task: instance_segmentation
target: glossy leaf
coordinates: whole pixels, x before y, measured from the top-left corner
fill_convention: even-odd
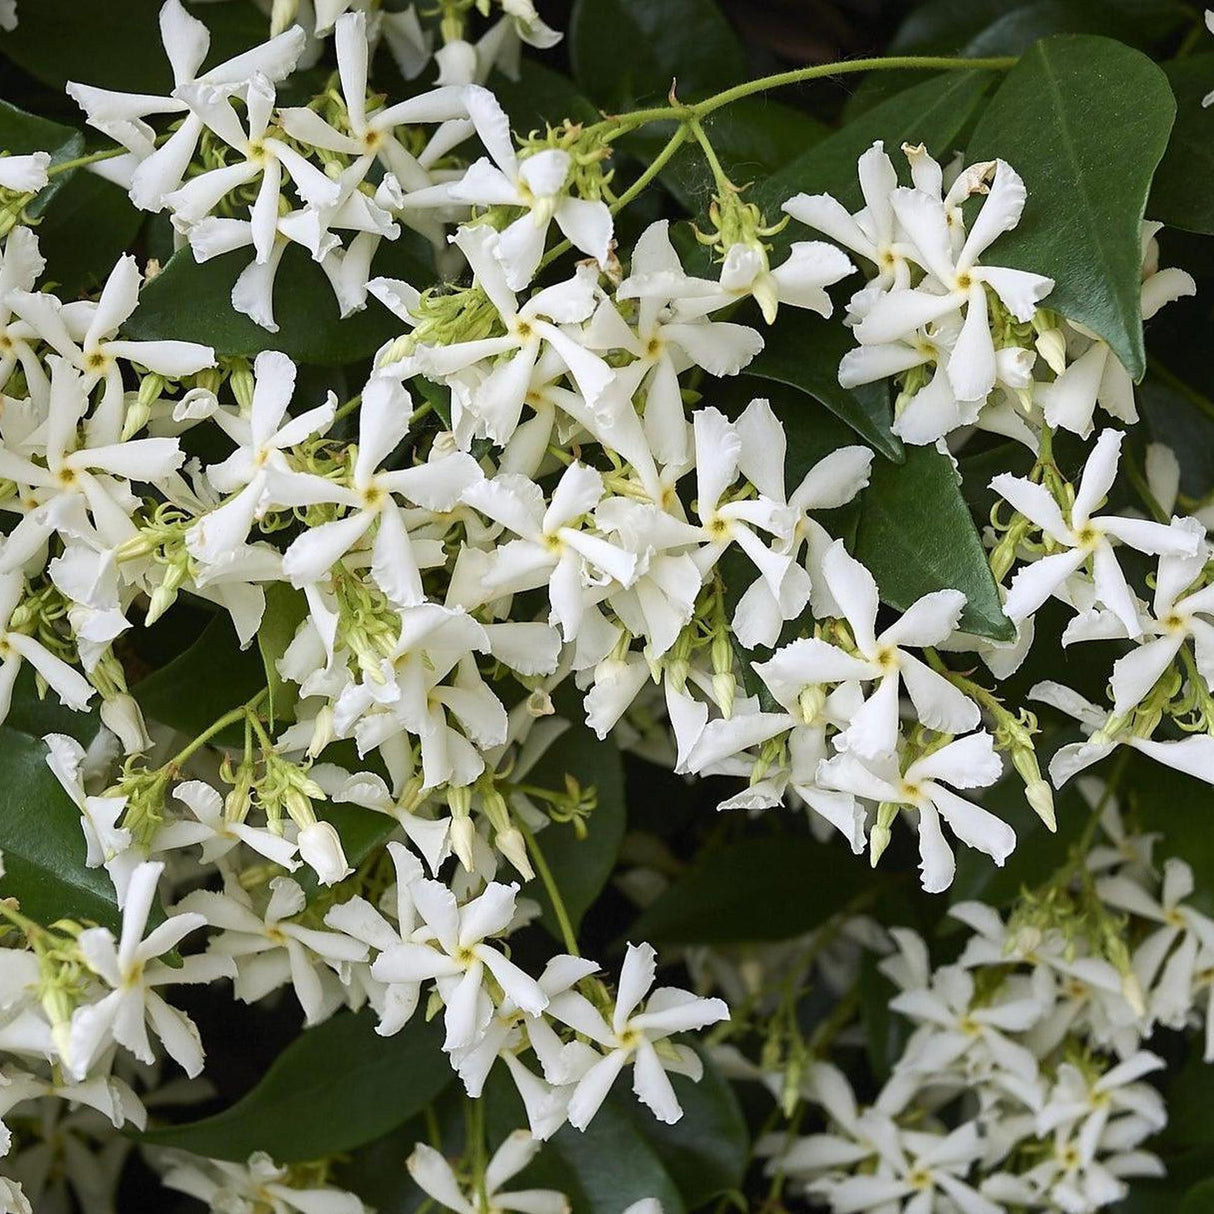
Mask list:
[[[765,331],[765,347],[747,368],[750,375],[787,384],[813,397],[848,425],[863,439],[888,459],[900,462],[904,459],[903,444],[890,430],[891,412],[887,385],[883,382],[850,390],[840,387],[838,380],[838,364],[843,355],[855,345],[852,335],[837,316],[828,320],[803,310],[785,309],[776,325]],[[795,417],[789,423],[795,428],[797,424]]]
[[[172,74],[162,48],[157,17],[164,0],[122,0],[116,3],[82,3],[78,0],[38,0],[21,6],[17,28],[0,35],[0,52],[45,84],[59,89],[70,80],[126,91],[167,95],[173,86]],[[223,0],[191,7],[211,33],[211,44],[204,70],[266,40],[266,17],[248,0]]]
[[[266,607],[257,634],[257,645],[263,662],[265,679],[268,690],[267,705],[272,723],[291,719],[298,696],[298,685],[283,679],[277,670],[277,662],[283,656],[294,637],[299,625],[308,615],[307,599],[303,593],[286,583],[272,583],[265,588]]]
[[[906,462],[900,466],[882,461],[875,462],[869,488],[864,492],[854,554],[873,574],[884,602],[903,611],[924,594],[946,588],[961,590],[968,598],[960,623],[964,630],[995,639],[1011,640],[1015,629],[1003,613],[997,589],[977,527],[964,500],[950,460],[932,447],[911,447],[906,449]]]
[[[65,186],[58,194],[37,228],[40,250],[47,262],[43,280],[52,283],[57,294],[66,300],[73,299],[85,292],[100,289],[121,254],[131,246],[146,216],[136,209],[119,186],[88,172],[69,173]]]
[[[630,939],[666,943],[698,943],[721,944],[790,939],[821,925],[875,880],[866,863],[829,843],[820,843],[807,836],[781,835],[747,839],[707,852],[644,911],[629,931]]]
[[[399,1034],[384,1038],[376,1034],[373,1014],[342,1012],[321,1024],[303,1031],[276,1059],[256,1087],[228,1109],[195,1123],[151,1129],[141,1136],[143,1142],[186,1150],[209,1157],[244,1162],[253,1151],[266,1151],[280,1163],[318,1158],[353,1149],[390,1132],[430,1103],[453,1078],[449,1062],[441,1050],[442,1018],[426,1023],[420,1012]]]
[[[251,250],[238,250],[199,264],[187,247],[177,251],[163,270],[141,293],[139,306],[124,327],[124,334],[136,340],[179,339],[210,344],[219,355],[251,356],[265,349],[280,350],[299,362],[328,365],[342,364],[370,356],[385,342],[402,332],[401,322],[372,298],[364,310],[342,320],[326,275],[301,246],[291,246],[285,252],[275,281],[274,312],[279,332],[270,332],[233,309],[231,302],[232,285],[251,260]],[[384,247],[382,257],[376,258],[374,272],[424,283],[434,277],[399,242]]]
[[[592,101],[610,112],[625,109],[640,101],[661,104],[673,87],[685,101],[726,88],[746,78],[744,51],[714,0],[577,0],[567,31],[575,77]]]
[[[979,121],[967,150],[969,162],[1002,157],[1022,175],[1029,195],[1019,227],[999,239],[986,254],[986,261],[1048,275],[1056,281],[1046,304],[1095,331],[1107,341],[1136,380],[1145,369],[1140,299],[1140,228],[1153,174],[1166,146],[1176,107],[1166,76],[1147,56],[1111,39],[1087,35],[1060,35],[1036,43],[1009,73]]]
[[[50,167],[72,160],[80,156],[84,148],[84,135],[70,127],[27,113],[4,101],[0,101],[0,151],[15,155],[23,155],[39,151],[51,153]],[[44,214],[52,201],[70,181],[76,170],[69,169],[50,177],[49,182],[27,205],[26,212],[30,218],[36,218]]]
[[[1148,217],[1169,225],[1204,234],[1214,234],[1214,109],[1203,106],[1203,99],[1214,87],[1214,54],[1204,54],[1170,62],[1164,69],[1177,101],[1176,121],[1165,153],[1155,175],[1147,211]]]
[[[265,686],[264,668],[257,651],[251,647],[241,651],[229,617],[222,613],[215,615],[195,641],[175,658],[133,686],[132,694],[149,719],[172,727],[188,735],[197,736],[224,714],[246,702]],[[227,736],[219,735],[219,742],[236,743],[242,735],[237,726]]]
[[[599,741],[587,727],[576,723],[552,745],[526,777],[527,784],[563,791],[566,773],[575,777],[584,789],[593,786],[597,795],[596,806],[588,818],[586,838],[579,838],[572,824],[555,822],[536,834],[536,842],[550,868],[575,929],[605,885],[617,860],[626,822],[622,763],[618,749],[612,740]],[[528,895],[535,897],[543,909],[543,922],[556,935],[560,931],[549,898],[538,880],[528,887]]]
[[[94,713],[75,713],[56,704],[53,691],[40,703],[34,694],[33,681],[23,673],[14,693],[12,710],[0,731],[0,850],[3,854],[4,875],[0,880],[0,896],[17,898],[22,912],[43,925],[64,917],[116,927],[120,918],[114,888],[105,869],[85,867],[86,848],[79,812],[46,763],[47,749],[41,738],[51,732],[65,733],[83,740],[96,731],[98,721]]]

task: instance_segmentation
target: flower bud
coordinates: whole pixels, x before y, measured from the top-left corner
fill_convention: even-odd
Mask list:
[[[125,754],[132,755],[144,753],[151,747],[152,743],[146,729],[141,710],[130,694],[121,694],[103,700],[100,710],[102,723],[120,739]]]
[[[300,857],[315,871],[320,881],[326,885],[333,885],[353,872],[346,859],[340,838],[335,828],[329,822],[317,821],[299,831],[297,841]]]

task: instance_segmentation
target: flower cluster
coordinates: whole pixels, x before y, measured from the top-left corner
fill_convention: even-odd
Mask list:
[[[541,774],[572,733],[608,738],[683,777],[722,777],[721,810],[804,809],[812,832],[878,864],[902,820],[917,840],[922,889],[937,894],[954,884],[957,841],[1001,866],[1017,846],[1014,828],[979,800],[1012,769],[1029,806],[1054,829],[1053,790],[1122,746],[1214,784],[1214,571],[1206,517],[1179,504],[1176,456],[1151,446],[1138,504],[1113,502],[1125,433],[1094,428],[1097,405],[1128,427],[1138,420],[1131,378],[1101,336],[1047,308],[1051,279],[998,263],[1027,203],[1024,182],[1004,160],[946,166],[908,146],[909,186],[878,142],[859,159],[864,208],[854,215],[828,194],[792,196],[783,209],[815,239],[788,240],[727,178],[698,124],[718,187],[698,254],[668,220],[651,221],[626,248],[614,219],[633,194],[613,188],[612,143],[641,123],[625,115],[518,136],[486,81],[557,36],[525,0],[508,0],[479,42],[468,39],[468,4],[444,4],[440,48],[418,13],[341,0],[273,4],[267,41],[204,72],[210,34],[177,0],[166,0],[159,21],[174,84],[167,97],[69,84],[90,125],[117,146],[87,159],[199,261],[244,250],[230,304],[273,335],[276,274],[297,244],[328,278],[342,317],[372,307],[400,322],[341,402],[268,341],[250,361],[192,341],[127,336],[151,266],[122,255],[95,299],[61,300],[51,289],[29,205],[54,172],[48,152],[0,158],[6,212],[0,268],[0,724],[36,691],[91,725],[43,735],[46,765],[79,818],[87,888],[112,884],[116,913],[108,926],[80,914],[41,924],[10,898],[0,959],[0,1095],[13,1208],[42,1197],[103,1140],[115,1184],[129,1145],[110,1131],[148,1124],[168,1058],[193,1081],[206,1065],[200,1030],[165,994],[178,985],[230,983],[239,1002],[295,1001],[307,1026],[362,1010],[385,1038],[440,1017],[447,1062],[474,1101],[497,1067],[517,1089],[527,1119],[495,1149],[472,1140],[458,1169],[435,1146],[417,1145],[408,1172],[431,1199],[452,1210],[569,1210],[555,1189],[501,1190],[563,1126],[586,1131],[622,1075],[660,1123],[683,1115],[670,1075],[701,1078],[704,1061],[682,1036],[731,1019],[726,1000],[658,983],[655,949],[629,943],[613,984],[582,954],[543,853],[554,822],[586,834],[596,789]],[[1163,865],[1105,809],[1109,837],[1005,917],[975,902],[951,910],[973,933],[956,962],[933,969],[924,940],[902,930],[881,966],[913,1031],[888,1083],[862,1108],[841,1072],[822,1062],[773,1084],[784,1101],[822,1109],[826,1131],[765,1142],[778,1173],[836,1211],[1096,1210],[1124,1195],[1123,1178],[1159,1170],[1139,1145],[1165,1121],[1144,1043],[1154,1027],[1205,1024],[1214,923],[1186,903],[1194,882],[1181,859]],[[977,635],[966,593],[944,584],[905,601],[860,560],[846,513],[873,477],[874,450],[856,441],[801,462],[776,401],[725,390],[765,349],[765,329],[797,309],[830,319],[854,258],[867,275],[839,319],[856,341],[837,369],[842,390],[893,380],[892,438],[955,455],[981,430],[1017,440],[1035,460],[1025,475],[999,472],[984,547],[1011,641]],[[193,599],[266,659],[266,688],[198,732],[176,732],[139,705],[135,637]],[[240,1164],[151,1151],[167,1185],[222,1210],[362,1212],[322,1163],[285,1166],[261,1153]],[[1056,748],[1043,778],[1028,707],[1008,707],[973,670],[975,655],[1000,682],[1021,668],[1061,609],[1061,643],[1116,642],[1103,707],[1058,682],[1037,682],[1029,699],[1078,722],[1084,737]],[[1142,317],[1196,288],[1184,271],[1158,268],[1157,225],[1143,225]],[[762,1011],[763,993],[712,949],[685,957],[693,976]],[[856,954],[818,938],[778,960],[854,986]],[[565,949],[535,964],[526,933],[540,881]],[[380,41],[404,77],[428,82],[395,104],[368,87]],[[441,284],[388,276],[382,249],[429,250]],[[303,106],[296,85],[331,40],[337,75]],[[1053,445],[1072,437],[1085,462],[1069,476]],[[856,920],[847,941],[884,945],[875,922]],[[734,1056],[740,1073],[776,1073]]]
[[[1145,1077],[1164,1068],[1164,1059],[1144,1046],[1158,1027],[1180,1029],[1204,1023],[1209,1041],[1209,961],[1214,922],[1192,906],[1193,872],[1182,859],[1154,860],[1154,838],[1127,833],[1116,803],[1095,780],[1084,784],[1103,832],[1080,871],[1063,870],[1007,916],[980,902],[958,902],[949,913],[971,932],[955,962],[933,968],[925,940],[912,930],[895,928],[879,966],[897,990],[889,1006],[911,1030],[888,1078],[872,1098],[862,1103],[841,1071],[829,1062],[811,1063],[801,1079],[797,1097],[821,1116],[823,1129],[808,1135],[774,1133],[764,1144],[769,1170],[833,1211],[1060,1210],[1070,1214],[1091,1214],[1123,1200],[1132,1178],[1163,1175],[1160,1159],[1141,1146],[1168,1121],[1163,1098]]]

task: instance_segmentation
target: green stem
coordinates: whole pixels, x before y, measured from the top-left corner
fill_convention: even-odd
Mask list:
[[[1138,464],[1133,451],[1127,448],[1122,451],[1122,464],[1129,480],[1143,502],[1156,521],[1166,525],[1170,522],[1170,518],[1155,496]]]
[[[636,198],[658,175],[685,140],[687,132],[684,124],[680,126],[658,155],[635,182],[609,206],[609,210],[614,215]],[[551,248],[540,261],[540,269],[544,268],[568,251],[572,246],[569,240],[563,239]],[[663,111],[664,117],[670,118],[669,112]]]
[[[536,869],[547,892],[555,913],[565,947],[568,953],[574,956],[580,956],[575,932],[555,879],[530,828],[520,820],[515,821],[524,838]]]
[[[692,118],[688,124],[689,128],[700,146],[704,156],[713,174],[718,193],[723,194],[733,189],[733,184],[728,177],[719,159],[698,118]]]
[[[59,162],[48,167],[47,172],[48,179],[61,173],[91,164],[102,160],[109,159],[125,154],[129,150],[124,147],[119,147],[89,154],[67,161]]]
[[[230,711],[219,718],[172,758],[166,766],[178,767],[204,745],[229,725],[242,720],[250,720],[253,712],[268,693],[268,689],[263,689],[244,704]]]
[[[740,99],[766,91],[830,76],[882,70],[1008,70],[1018,61],[1016,56],[972,58],[921,56],[897,56],[866,58],[804,67],[745,82],[727,89],[689,107],[701,118],[719,108]]]

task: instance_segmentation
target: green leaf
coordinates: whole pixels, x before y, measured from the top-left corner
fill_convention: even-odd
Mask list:
[[[221,716],[245,703],[266,685],[261,657],[252,648],[241,650],[228,614],[221,613],[214,616],[194,642],[175,658],[134,685],[132,694],[147,717],[192,736],[200,735]],[[243,735],[238,725],[218,736],[217,742],[235,744]]]
[[[525,778],[525,782],[538,787],[564,790],[566,773],[575,777],[584,789],[593,786],[597,794],[596,807],[588,817],[586,838],[579,839],[572,823],[552,823],[536,835],[536,841],[554,877],[575,931],[611,875],[622,843],[626,822],[623,767],[618,749],[612,740],[599,741],[585,725],[575,724],[552,745]],[[542,905],[544,925],[559,938],[559,927],[544,886],[537,882],[527,891]]]
[[[887,385],[880,383],[863,386],[853,390],[842,388],[838,381],[838,366],[842,356],[855,345],[851,333],[838,319],[828,320],[806,311],[786,309],[779,322],[765,333],[765,347],[746,369],[750,375],[787,384],[813,397],[853,429],[856,433],[885,457],[900,463],[905,458],[902,443],[890,430],[891,413]]]
[[[40,250],[47,262],[43,279],[54,284],[55,292],[65,299],[72,299],[103,284],[120,255],[132,245],[146,216],[131,204],[127,195],[119,186],[91,173],[70,171],[62,175],[66,183],[37,228]]]
[[[59,89],[69,80],[125,91],[166,96],[173,87],[172,74],[161,44],[158,16],[164,0],[122,0],[116,3],[82,3],[78,0],[38,0],[21,6],[17,28],[0,35],[0,52],[40,81]],[[193,14],[205,23],[211,35],[211,47],[204,66],[209,68],[265,40],[268,32],[266,17],[247,0],[224,0],[220,3],[192,4]]]
[[[911,13],[889,46],[889,54],[946,55],[981,57],[1022,54],[1038,39],[1060,33],[1098,33],[1146,50],[1189,20],[1183,5],[1173,0],[1066,0],[945,0],[923,5]],[[902,88],[908,87],[920,73],[893,70],[869,73],[849,101],[844,112],[851,118]]]
[[[24,155],[39,151],[51,152],[50,167],[75,159],[80,156],[84,148],[84,135],[70,127],[27,113],[4,101],[0,101],[0,151],[15,155]],[[31,219],[44,214],[54,197],[65,187],[77,170],[69,169],[52,176],[47,184],[27,205],[26,212]]]
[[[922,143],[938,158],[948,158],[991,83],[992,73],[980,71],[957,71],[923,81],[880,104],[808,150],[756,185],[749,199],[759,205],[771,222],[782,217],[781,204],[796,193],[831,193],[852,211],[863,205],[856,173],[857,158],[877,140],[882,140],[893,154],[903,142]],[[785,248],[795,239],[815,239],[818,234],[793,222],[772,239],[776,248]]]
[[[640,101],[662,102],[674,86],[683,101],[727,88],[747,77],[745,53],[714,0],[576,0],[567,34],[576,79],[590,99],[610,112],[630,108]]]
[[[180,249],[141,293],[139,305],[124,327],[124,335],[137,340],[189,340],[211,345],[220,356],[252,356],[265,349],[278,349],[297,361],[326,365],[342,364],[372,355],[384,342],[400,334],[402,323],[372,298],[365,309],[342,320],[326,275],[301,246],[293,245],[284,253],[274,287],[274,306],[278,332],[270,332],[233,309],[230,296],[234,282],[251,260],[250,250],[237,250],[200,264],[195,261],[189,247]],[[377,273],[425,283],[433,275],[397,242],[386,247],[374,265]]]
[[[1154,175],[1147,215],[1168,225],[1204,234],[1214,234],[1214,108],[1203,107],[1202,100],[1214,87],[1214,53],[1169,62],[1164,69],[1177,101],[1176,121],[1164,155]]]
[[[1049,275],[1056,282],[1046,304],[1104,337],[1135,380],[1146,370],[1140,303],[1141,264],[1140,229],[1153,173],[1165,150],[1176,107],[1166,76],[1148,57],[1116,41],[1089,35],[1058,35],[1035,44],[1012,69],[977,124],[966,155],[970,162],[1003,157],[1023,176],[1029,197],[1019,227],[1000,238],[988,253],[989,262]]]
[[[1199,1182],[1186,1192],[1180,1204],[1178,1214],[1214,1214],[1214,1177]]]
[[[631,938],[678,944],[722,944],[780,940],[796,937],[822,924],[877,880],[863,860],[841,853],[838,847],[806,836],[780,835],[746,839],[705,853],[639,916],[629,933]]]
[[[420,1013],[399,1033],[387,1038],[376,1035],[374,1015],[342,1012],[302,1033],[278,1056],[257,1086],[228,1109],[197,1122],[148,1130],[139,1139],[149,1144],[184,1149],[207,1157],[244,1162],[253,1151],[267,1151],[276,1161],[285,1163],[319,1158],[354,1149],[389,1132],[428,1105],[452,1079],[450,1065],[442,1050],[442,1019],[426,1023]]]
[[[960,623],[963,630],[997,640],[1013,640],[1016,631],[1003,611],[981,538],[963,498],[950,460],[932,447],[908,447],[905,464],[875,463],[869,487],[864,491],[854,554],[873,574],[884,602],[903,611],[924,594],[946,588],[961,590],[968,598]]]
[[[298,696],[298,685],[283,679],[277,670],[277,663],[293,640],[299,625],[308,616],[308,605],[304,593],[285,583],[273,583],[265,587],[265,609],[257,634],[257,643],[264,667],[266,683],[269,691],[268,706],[271,723],[291,719]]]
[[[105,869],[85,866],[86,847],[78,810],[47,765],[43,734],[61,732],[85,741],[97,730],[96,714],[73,712],[56,704],[53,691],[47,700],[38,702],[31,679],[24,670],[14,692],[12,708],[0,732],[0,844],[5,872],[0,881],[0,896],[17,898],[23,913],[45,925],[63,917],[91,921],[116,929],[120,919],[114,888]]]

